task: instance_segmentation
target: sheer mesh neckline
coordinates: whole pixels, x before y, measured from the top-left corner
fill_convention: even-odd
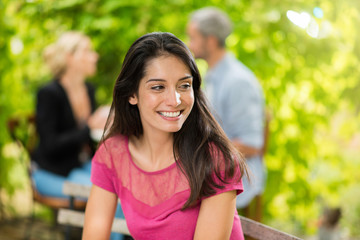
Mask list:
[[[150,175],[154,175],[163,173],[170,170],[175,167],[176,167],[176,162],[175,162],[168,166],[162,169],[154,171],[147,171],[141,168],[136,164],[131,155],[129,147],[129,137],[126,136],[125,138],[125,142],[126,150],[128,154],[128,158],[129,158],[131,163],[136,169],[145,174]]]

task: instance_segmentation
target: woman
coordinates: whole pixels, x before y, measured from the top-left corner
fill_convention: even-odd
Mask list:
[[[66,197],[62,192],[62,188],[64,181],[70,181],[90,185],[90,172],[91,164],[88,160],[92,157],[93,151],[92,143],[90,137],[90,129],[104,127],[105,122],[100,110],[95,112],[95,106],[94,89],[90,84],[85,82],[86,78],[95,74],[98,55],[91,47],[91,42],[89,37],[77,32],[67,32],[60,37],[57,42],[49,46],[45,49],[44,56],[45,61],[52,72],[54,80],[39,90],[37,97],[36,116],[37,126],[37,130],[39,134],[39,144],[34,154],[33,159],[35,161],[33,175],[34,180],[40,193],[44,195],[56,197]]]
[[[111,109],[114,120],[93,159],[92,180],[93,184],[86,211],[83,239],[108,239],[118,196],[120,199],[129,230],[134,239],[243,239],[240,221],[235,208],[236,195],[242,192],[241,176],[246,170],[245,162],[231,145],[229,141],[209,111],[200,87],[201,82],[200,75],[190,51],[178,38],[168,33],[153,33],[142,36],[132,44],[125,58],[121,72],[115,84]]]

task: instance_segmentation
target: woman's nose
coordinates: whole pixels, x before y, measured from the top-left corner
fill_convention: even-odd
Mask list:
[[[167,95],[167,104],[171,106],[175,106],[175,107],[181,104],[181,98],[180,93],[179,93],[175,90],[171,90]]]

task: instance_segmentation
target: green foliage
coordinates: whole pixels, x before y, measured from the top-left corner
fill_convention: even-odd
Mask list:
[[[360,53],[359,34],[358,28],[360,21],[360,2],[349,0],[337,1],[323,0],[316,3],[324,10],[324,19],[315,19],[321,25],[330,22],[332,26],[331,34],[326,38],[318,39],[312,38],[302,29],[291,23],[286,16],[286,10],[313,12],[314,1],[282,1],[276,0],[264,1],[208,0],[204,1],[168,0],[127,1],[123,0],[46,0],[18,1],[2,0],[0,4],[0,120],[0,186],[11,193],[15,190],[14,184],[9,181],[14,162],[3,152],[11,140],[3,127],[9,116],[33,111],[36,89],[49,80],[50,76],[42,61],[41,54],[44,47],[53,41],[63,32],[69,30],[80,30],[91,36],[95,48],[99,53],[98,74],[90,80],[97,86],[97,98],[100,103],[111,103],[113,84],[120,70],[124,55],[132,42],[141,35],[153,31],[169,31],[186,41],[185,28],[190,12],[203,6],[214,5],[228,12],[234,23],[234,32],[227,41],[230,50],[256,73],[264,89],[267,105],[272,114],[270,144],[266,159],[268,178],[265,196],[265,222],[281,229],[302,235],[314,233],[315,227],[308,224],[318,218],[322,204],[339,205],[347,209],[344,214],[344,225],[350,228],[357,220],[350,216],[352,207],[358,209],[359,197],[348,203],[339,196],[341,192],[351,192],[357,181],[353,176],[358,175],[354,169],[360,165],[349,152],[358,150],[350,149],[351,141],[360,128],[360,104],[358,96],[360,88],[360,74],[358,70]],[[199,61],[200,70],[205,71],[206,67],[203,61]]]

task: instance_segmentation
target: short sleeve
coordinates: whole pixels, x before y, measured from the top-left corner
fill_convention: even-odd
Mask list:
[[[236,190],[236,195],[238,195],[242,193],[243,191],[243,186],[241,178],[239,169],[237,168],[233,177],[229,179],[228,177],[227,181],[226,179],[227,183],[224,183],[214,175],[213,176],[214,179],[217,184],[224,187],[225,188],[219,189],[216,188],[216,193],[213,195],[217,195],[226,192],[234,190]],[[222,178],[224,178],[224,172],[221,172]]]
[[[116,193],[116,189],[115,188],[113,179],[114,179],[113,167],[112,166],[111,155],[104,143],[102,143],[96,152],[92,160],[91,181],[93,184],[110,192],[115,193]]]

